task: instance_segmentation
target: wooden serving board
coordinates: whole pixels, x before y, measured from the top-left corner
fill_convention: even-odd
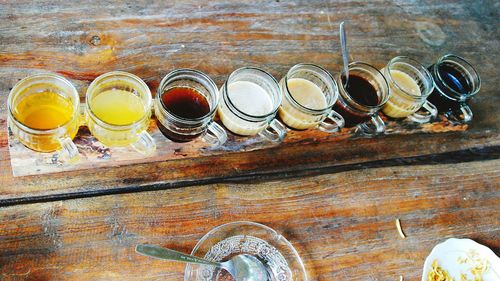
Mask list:
[[[228,141],[220,147],[212,147],[200,138],[187,143],[179,143],[171,141],[162,135],[156,124],[156,120],[152,117],[148,131],[155,141],[157,148],[154,154],[150,156],[143,156],[130,147],[107,147],[93,137],[87,127],[81,127],[74,141],[78,148],[82,159],[76,163],[66,163],[57,152],[51,153],[41,153],[30,150],[17,140],[9,128],[9,148],[13,176],[19,176],[38,175],[59,172],[101,168],[164,161],[174,161],[178,159],[194,158],[229,153],[235,153],[269,148],[281,145],[269,141],[259,136],[248,137],[238,136],[228,132]],[[386,134],[413,134],[417,132],[435,133],[439,132],[462,131],[466,130],[467,125],[453,125],[444,117],[440,117],[435,123],[421,125],[405,121],[392,121],[385,119],[387,126]],[[355,128],[345,128],[339,132],[331,134],[312,129],[304,131],[289,130],[283,143],[292,144],[314,142],[329,140],[368,137],[358,133]]]
[[[100,1],[86,1],[85,5],[76,5],[68,1],[45,1],[20,4],[15,1],[3,1],[0,11],[1,25],[0,56],[0,206],[23,203],[170,188],[233,181],[261,181],[265,179],[289,177],[311,173],[326,173],[365,168],[371,165],[405,165],[410,162],[431,163],[445,159],[449,163],[469,159],[498,158],[500,147],[499,81],[498,60],[499,32],[497,27],[498,11],[496,1],[372,1],[255,1],[136,1],[132,4],[122,1],[110,1],[104,10]],[[65,76],[74,84],[83,100],[88,85],[101,74],[115,70],[127,71],[141,77],[154,93],[164,75],[176,68],[193,68],[207,73],[220,88],[231,72],[240,67],[255,66],[266,70],[279,80],[294,64],[307,62],[320,65],[334,75],[338,74],[342,63],[339,44],[338,23],[346,20],[351,60],[364,61],[380,69],[393,57],[401,55],[409,56],[427,66],[446,53],[454,53],[464,57],[476,67],[482,81],[481,91],[470,103],[475,118],[467,128],[451,126],[443,120],[423,126],[412,126],[403,122],[389,122],[387,134],[371,138],[356,136],[350,129],[331,135],[316,131],[290,132],[282,145],[268,147],[239,148],[228,151],[200,151],[196,143],[182,144],[181,156],[161,149],[173,145],[161,137],[157,155],[147,159],[118,161],[119,152],[112,148],[110,158],[93,162],[92,169],[76,166],[77,170],[13,177],[23,173],[17,168],[30,169],[36,167],[30,162],[19,162],[25,152],[33,158],[31,151],[13,151],[7,130],[7,97],[11,88],[21,79],[41,71],[50,71]]]

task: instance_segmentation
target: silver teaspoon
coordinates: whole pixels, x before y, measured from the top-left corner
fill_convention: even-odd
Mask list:
[[[190,255],[185,254],[169,249],[153,245],[136,245],[136,252],[143,255],[160,259],[174,261],[206,265],[213,266],[224,269],[230,273],[232,277],[236,279],[236,281],[266,281],[270,280],[265,266],[256,258],[250,255],[242,254],[236,256],[225,262],[213,262]]]
[[[349,62],[348,59],[347,40],[344,25],[344,20],[340,25],[340,37],[341,47],[343,62],[344,71],[345,75],[345,79],[344,86],[347,86],[349,77],[349,73],[348,66]]]

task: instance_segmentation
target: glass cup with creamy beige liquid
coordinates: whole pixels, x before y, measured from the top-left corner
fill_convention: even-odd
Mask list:
[[[286,127],[275,118],[278,108],[281,104],[282,99],[279,85],[275,78],[267,72],[258,68],[250,67],[246,67],[235,70],[231,73],[228,79],[221,88],[222,99],[219,105],[218,111],[220,119],[226,128],[235,134],[245,136],[259,135],[273,142],[279,142],[283,140],[286,134]]]
[[[343,117],[331,108],[337,100],[339,93],[337,84],[330,74],[325,70],[317,65],[309,64],[297,64],[290,69],[286,75],[280,82],[281,90],[283,97],[282,105],[279,109],[279,115],[281,119],[288,127],[298,130],[303,130],[316,127],[323,131],[330,132],[335,132],[343,128],[345,123]]]
[[[407,118],[414,122],[421,123],[426,123],[433,119],[437,116],[437,108],[426,99],[432,92],[434,88],[433,78],[426,68],[416,61],[407,57],[399,56],[392,59],[382,71],[390,87],[390,95],[388,100],[382,110],[385,115],[392,118]]]
[[[78,92],[72,84],[65,78],[55,74],[50,73],[34,75],[23,79],[16,84],[9,93],[8,100],[8,126],[15,137],[23,144],[30,149],[40,152],[50,152],[57,151],[60,158],[69,162],[74,162],[78,160],[80,156],[77,148],[72,140],[77,133],[81,121],[79,109],[79,105],[80,101]]]
[[[150,155],[155,151],[156,146],[154,141],[147,131],[149,125],[151,114],[152,98],[151,93],[147,85],[138,77],[129,73],[118,71],[114,71],[102,75],[96,78],[89,87],[86,94],[86,105],[85,110],[87,126],[94,137],[106,146],[113,147],[121,147],[130,146],[143,155]]]

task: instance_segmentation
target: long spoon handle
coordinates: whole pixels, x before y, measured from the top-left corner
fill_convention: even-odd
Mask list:
[[[185,254],[169,249],[153,245],[136,245],[136,252],[143,255],[160,259],[180,262],[200,264],[221,267],[220,263],[208,261],[197,257]]]
[[[341,48],[343,60],[344,72],[345,76],[345,80],[344,84],[347,85],[349,76],[348,63],[349,65],[348,58],[347,41],[346,34],[344,26],[344,20],[340,25],[340,34]]]

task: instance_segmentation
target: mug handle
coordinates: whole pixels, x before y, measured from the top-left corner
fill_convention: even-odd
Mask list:
[[[219,146],[223,144],[227,141],[227,134],[226,132],[220,125],[213,121],[211,121],[208,126],[206,134],[202,137],[204,141],[205,141],[213,146]]]
[[[331,133],[336,132],[343,128],[345,124],[345,121],[341,115],[333,110],[327,115],[327,116],[324,120],[319,123],[319,129],[323,131]],[[330,120],[334,123],[324,121],[328,119]]]
[[[446,117],[451,121],[455,123],[467,123],[471,121],[473,117],[473,115],[472,111],[468,105],[466,104],[461,104],[460,107],[460,112],[461,114],[457,116],[453,111],[446,113]]]
[[[65,137],[58,140],[61,146],[61,148],[58,152],[61,158],[65,161],[69,163],[75,163],[79,161],[80,159],[80,155],[78,149],[70,137]]]
[[[154,140],[148,132],[144,131],[142,131],[139,135],[139,137],[137,141],[130,145],[136,150],[136,151],[146,156],[148,156],[154,153],[156,149],[156,144]]]
[[[383,133],[385,130],[385,124],[384,122],[378,114],[374,114],[376,115],[372,115],[370,120],[357,126],[360,131],[364,134],[369,135],[375,135]]]
[[[421,108],[425,109],[426,112],[422,114],[416,112],[408,116],[408,119],[414,122],[422,124],[422,123],[426,123],[435,118],[436,118],[438,111],[436,107],[433,104],[426,100],[422,107]]]
[[[87,118],[86,105],[84,104],[80,104],[79,107],[79,126],[86,126],[87,124]]]
[[[258,134],[263,137],[272,142],[277,142],[275,143],[281,142],[284,138],[287,132],[287,128],[281,122],[276,119],[273,119],[267,127]]]

